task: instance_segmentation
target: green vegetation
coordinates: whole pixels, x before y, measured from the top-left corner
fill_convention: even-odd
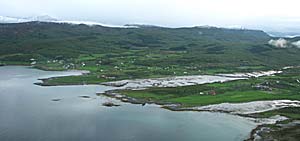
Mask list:
[[[105,81],[105,79],[101,78],[96,77],[98,76],[90,75],[85,75],[81,76],[73,76],[59,77],[55,77],[48,79],[43,80],[43,83],[39,85],[49,86],[64,85],[75,85],[94,84],[98,84]],[[38,82],[37,84],[39,84]]]
[[[169,28],[141,26],[140,28],[113,28],[98,26],[76,25],[38,22],[16,24],[0,24],[0,65],[31,65],[42,70],[64,70],[68,69],[89,70],[89,74],[77,76],[58,77],[44,80],[44,85],[96,84],[108,81],[142,78],[150,78],[170,76],[191,75],[257,71],[261,70],[280,69],[286,66],[300,66],[300,48],[277,48],[267,44],[271,37],[262,31],[199,27],[187,28]],[[179,103],[186,107],[193,106],[199,106],[229,102],[234,103],[261,100],[272,100],[283,99],[300,100],[300,72],[298,68],[285,70],[283,74],[269,77],[254,78],[223,83],[218,83],[172,88],[153,88],[138,91],[126,90],[119,91],[125,95],[146,101]],[[299,126],[288,128],[277,128],[264,136],[280,140],[299,140]],[[299,119],[299,108],[285,108],[254,115],[258,117],[267,117],[279,114],[295,119]],[[286,40],[298,41],[299,37]]]
[[[173,88],[152,88],[144,90],[120,90],[119,92],[130,97],[151,101],[179,103],[186,107],[193,106],[200,106],[212,104],[216,104],[228,102],[233,103],[245,102],[263,100],[276,100],[285,99],[296,100],[300,100],[300,83],[298,82],[300,79],[300,72],[298,68],[285,70],[283,73],[276,76],[272,76],[256,78],[252,78],[248,80],[240,80],[223,83],[217,83],[200,85],[179,87]]]
[[[196,27],[190,28],[172,28],[152,27],[128,28],[113,28],[98,26],[75,25],[37,22],[30,23],[10,24],[0,24],[0,64],[28,65],[32,64],[39,69],[50,70],[78,69],[91,71],[91,76],[100,76],[100,79],[81,76],[84,78],[57,78],[47,81],[50,84],[67,83],[73,80],[72,84],[93,83],[99,83],[105,81],[140,78],[147,78],[169,76],[200,74],[231,73],[232,72],[246,72],[260,70],[266,70],[280,68],[284,66],[295,65],[299,65],[300,59],[300,49],[292,48],[280,49],[267,44],[271,37],[262,31],[215,28]]]
[[[272,38],[262,31],[196,27],[190,28],[173,28],[151,27],[129,28],[113,28],[98,26],[75,25],[37,22],[29,22],[31,23],[9,24],[0,24],[0,64],[11,64],[32,65],[38,68],[46,70],[58,70],[71,69],[88,70],[92,73],[81,76],[74,76],[53,78],[44,81],[46,85],[91,84],[98,84],[102,82],[126,79],[147,78],[200,74],[230,73],[233,72],[248,72],[262,70],[278,69],[288,65],[298,66],[300,61],[300,49],[294,48],[288,48],[282,49],[271,46],[266,43]],[[243,102],[257,100],[284,99],[299,99],[298,84],[295,79],[298,79],[298,72],[288,72],[276,77],[267,77],[250,79],[218,84],[219,83],[175,88],[156,88],[140,91],[123,91],[124,94],[132,97],[180,103],[186,106],[192,106],[226,102]],[[267,89],[256,88],[257,85],[263,85]],[[216,95],[209,95],[214,91]]]
[[[291,119],[295,119],[300,120],[300,108],[298,107],[288,107],[290,108],[286,108],[270,111],[256,114],[250,115],[254,117],[259,117],[266,118],[271,117],[277,115],[279,115],[287,117]]]

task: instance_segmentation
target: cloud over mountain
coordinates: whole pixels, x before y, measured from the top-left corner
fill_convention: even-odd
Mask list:
[[[300,48],[300,40],[298,41],[296,41],[292,42],[286,39],[280,38],[276,40],[275,39],[271,39],[268,43],[270,45],[274,46],[278,48],[282,48],[295,47]]]

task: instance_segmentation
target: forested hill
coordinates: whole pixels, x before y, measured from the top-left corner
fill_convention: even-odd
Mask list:
[[[117,58],[135,58],[135,66],[148,67],[148,66],[163,65],[167,66],[174,65],[195,66],[206,68],[212,68],[216,67],[220,68],[233,67],[276,67],[288,65],[297,65],[300,60],[300,49],[296,48],[277,48],[268,44],[271,37],[263,31],[255,30],[231,29],[208,27],[176,28],[167,28],[151,26],[141,26],[137,28],[115,28],[99,26],[77,25],[67,24],[36,22],[27,22],[29,23],[7,24],[0,24],[0,62],[8,63],[11,62],[30,62],[31,57],[41,62],[55,59],[78,63],[80,57],[85,56],[91,56],[89,61],[106,60],[111,66]]]

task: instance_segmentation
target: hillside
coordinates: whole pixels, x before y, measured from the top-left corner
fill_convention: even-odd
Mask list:
[[[231,29],[208,27],[176,28],[167,28],[152,26],[141,26],[137,28],[117,28],[98,26],[93,26],[57,23],[33,22],[28,23],[0,24],[0,61],[4,64],[28,64],[32,63],[38,67],[46,69],[85,69],[103,75],[110,76],[118,79],[129,78],[152,77],[171,75],[204,74],[223,72],[262,70],[292,65],[299,65],[300,57],[300,49],[294,48],[277,48],[268,44],[271,37],[263,31],[253,30]]]

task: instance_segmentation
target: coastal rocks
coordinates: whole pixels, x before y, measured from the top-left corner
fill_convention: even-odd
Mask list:
[[[247,139],[250,141],[250,140],[257,141],[263,141],[263,138],[261,136],[262,133],[267,133],[271,132],[271,128],[267,127],[262,127],[259,129],[255,130],[251,138],[252,139]]]
[[[108,91],[104,93],[99,93],[96,95],[103,95],[109,97],[114,98],[123,102],[128,103],[135,104],[139,104],[143,106],[146,106],[146,104],[153,104],[162,105],[162,108],[164,108],[172,110],[173,107],[175,111],[177,109],[178,109],[180,105],[176,104],[173,104],[169,102],[159,102],[153,101],[150,99],[144,100],[146,99],[138,99],[126,96],[127,95],[122,95],[113,91]]]
[[[129,82],[128,81],[130,80],[121,80],[123,81],[110,82],[106,82],[101,84],[115,87],[122,87],[128,84]]]
[[[258,126],[257,128],[252,131],[251,136],[250,138],[245,141],[262,141],[287,140],[295,140],[293,141],[299,140],[299,135],[300,127],[299,129],[300,123],[300,121],[296,120],[285,123],[280,123],[280,122],[273,125],[274,126],[262,125]]]
[[[50,101],[53,101],[57,102],[62,100],[63,99],[55,98]]]
[[[283,120],[288,120],[288,118],[284,116],[277,115],[267,118],[248,118],[248,119],[253,121],[262,125],[269,124],[274,124],[278,122],[285,121]]]
[[[183,111],[185,110],[179,107],[183,106],[180,104],[166,104],[161,107],[163,108],[174,111]]]
[[[116,107],[120,106],[120,105],[112,103],[113,102],[106,102],[102,104],[103,106],[110,107]]]
[[[112,91],[107,91],[107,92],[99,94],[96,95],[104,95],[108,97],[114,98],[123,102],[125,102],[133,104],[145,104],[145,101],[136,99],[134,98],[129,97],[116,93]]]
[[[40,86],[58,86],[56,85],[52,85],[45,83],[45,81],[41,79],[38,79],[44,82],[36,82],[33,84]]]
[[[78,97],[83,98],[87,99],[92,97],[85,95],[83,95]]]
[[[242,103],[226,103],[211,105],[198,107],[186,108],[185,110],[207,111],[224,112],[235,114],[239,114],[244,115],[258,113],[274,110],[283,108],[288,107],[300,107],[300,101],[292,100],[274,100],[272,101],[257,101]]]

